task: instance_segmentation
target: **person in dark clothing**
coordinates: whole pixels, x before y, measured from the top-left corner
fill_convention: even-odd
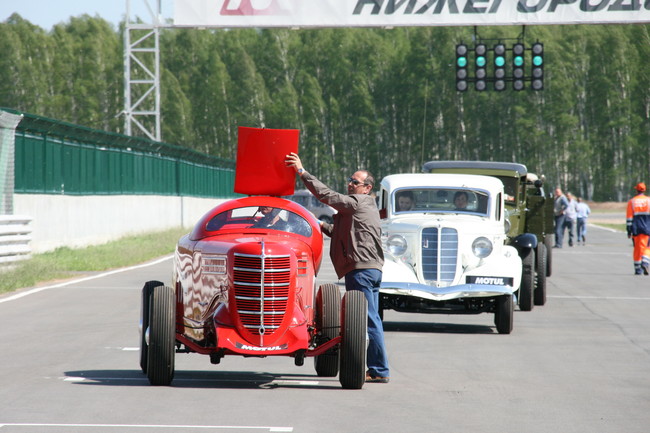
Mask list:
[[[565,225],[565,218],[566,220],[565,211],[569,206],[569,202],[564,194],[560,188],[556,188],[555,191],[554,208],[555,230],[555,244],[553,248],[562,248]]]
[[[365,382],[389,383],[389,368],[384,339],[383,325],[379,313],[379,289],[381,282],[384,258],[382,248],[379,212],[374,198],[370,195],[374,184],[374,177],[366,170],[356,171],[348,180],[347,195],[334,191],[305,170],[298,155],[293,152],[286,157],[285,165],[293,167],[308,190],[320,201],[337,210],[333,224],[321,222],[322,232],[331,237],[330,256],[338,278],[345,278],[346,290],[359,290],[363,292],[368,303],[368,332],[369,342],[367,352],[368,369]]]

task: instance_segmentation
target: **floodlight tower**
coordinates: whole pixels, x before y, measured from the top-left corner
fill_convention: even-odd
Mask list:
[[[126,10],[124,39],[124,100],[125,134],[134,135],[134,129],[138,130],[148,138],[155,141],[161,141],[160,88],[160,66],[159,29],[163,26],[161,14],[161,0],[141,0],[147,10],[148,20],[139,16],[132,16],[131,0],[126,0]]]

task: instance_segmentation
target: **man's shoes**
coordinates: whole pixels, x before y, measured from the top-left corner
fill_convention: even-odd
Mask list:
[[[563,247],[559,246],[555,245],[557,246],[553,246],[553,248],[558,248],[558,249]]]
[[[390,378],[388,377],[376,376],[373,374],[367,371],[366,375],[365,382],[370,383],[389,383]]]
[[[650,266],[647,264],[645,263],[640,266],[642,266],[643,274],[645,275],[649,275],[650,273]]]

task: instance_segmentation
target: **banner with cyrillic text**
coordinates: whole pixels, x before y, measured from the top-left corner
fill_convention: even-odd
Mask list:
[[[583,24],[612,23],[650,23],[650,0],[174,0],[174,26],[209,27],[233,28],[238,27],[361,27],[516,25]]]

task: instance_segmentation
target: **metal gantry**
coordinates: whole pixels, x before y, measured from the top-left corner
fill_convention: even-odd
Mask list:
[[[131,0],[126,0],[126,10],[124,40],[125,49],[124,54],[124,79],[125,87],[124,92],[125,102],[123,114],[125,118],[125,134],[134,136],[134,130],[142,133],[148,138],[155,141],[161,141],[160,86],[160,62],[159,29],[165,25],[162,21],[160,0],[141,0],[148,13],[148,22],[141,21],[141,17],[132,17]]]

